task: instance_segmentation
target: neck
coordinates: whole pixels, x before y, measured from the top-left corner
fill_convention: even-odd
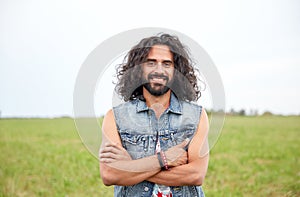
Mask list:
[[[170,104],[171,90],[170,90],[164,94],[160,96],[155,96],[149,93],[147,89],[146,91],[146,88],[143,88],[143,95],[146,101],[146,105],[150,108],[151,108],[156,105],[157,105],[161,106],[165,111],[169,106]]]

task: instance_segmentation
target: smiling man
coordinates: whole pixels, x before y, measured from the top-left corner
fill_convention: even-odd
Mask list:
[[[174,69],[173,60],[173,55],[169,49],[169,47],[165,45],[154,45],[150,50],[148,56],[148,57],[145,63],[143,63],[143,75],[145,82],[144,86],[147,91],[152,95],[156,96],[160,96],[163,95],[169,91],[169,89],[171,82],[173,78]]]
[[[202,186],[207,169],[209,156],[207,140],[208,128],[208,120],[206,112],[202,107],[192,103],[200,97],[200,92],[197,85],[197,78],[188,52],[177,37],[166,34],[145,38],[130,50],[117,72],[118,80],[116,90],[123,98],[125,102],[109,111],[104,118],[102,128],[102,145],[99,153],[100,161],[100,174],[105,185],[115,185],[114,190],[115,196],[122,197],[128,196],[132,197],[149,196],[175,197],[180,196],[204,196]]]

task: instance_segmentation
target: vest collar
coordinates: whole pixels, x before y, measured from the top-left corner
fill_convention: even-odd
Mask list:
[[[178,99],[174,94],[173,91],[171,94],[170,105],[168,109],[167,108],[166,113],[171,112],[177,114],[182,114],[182,106]],[[136,111],[137,113],[145,111],[147,111],[149,110],[148,106],[147,106],[145,101],[139,99],[137,100]]]

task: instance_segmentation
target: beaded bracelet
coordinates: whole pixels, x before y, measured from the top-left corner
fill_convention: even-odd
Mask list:
[[[163,160],[165,170],[168,170],[168,165],[166,157],[164,152],[162,150],[161,152],[162,162]]]

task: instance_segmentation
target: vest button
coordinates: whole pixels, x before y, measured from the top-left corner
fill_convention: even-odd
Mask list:
[[[146,191],[149,191],[149,189],[150,188],[146,187],[145,186],[144,191],[148,192]]]

